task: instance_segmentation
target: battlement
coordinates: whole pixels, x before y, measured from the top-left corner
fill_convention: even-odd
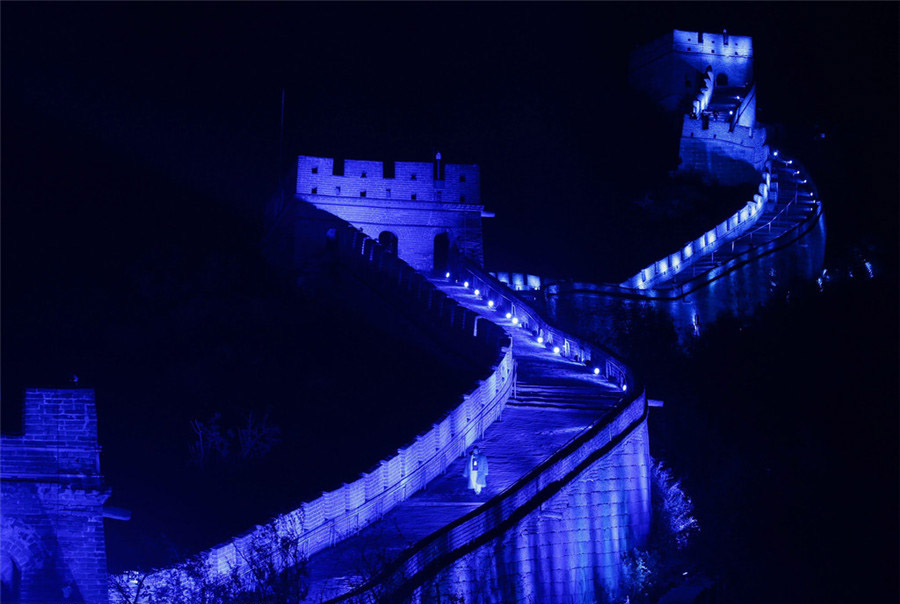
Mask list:
[[[687,111],[691,100],[704,85],[707,69],[712,68],[715,86],[748,87],[753,83],[753,49],[752,38],[747,36],[735,36],[725,33],[715,34],[678,30],[674,30],[633,51],[629,61],[629,82],[632,87],[646,93],[668,111]]]
[[[444,164],[437,160],[433,162],[390,162],[355,160],[344,160],[307,156],[298,156],[296,194],[313,202],[315,196],[335,197],[350,200],[374,199],[444,203],[470,205],[481,205],[479,165]]]
[[[342,218],[385,246],[419,271],[442,274],[446,271],[450,256],[457,253],[481,264],[483,259],[482,217],[491,216],[482,211],[480,186],[480,167],[473,164],[445,164],[438,153],[434,162],[390,162],[336,159],[307,156],[298,156],[296,196],[318,208]]]

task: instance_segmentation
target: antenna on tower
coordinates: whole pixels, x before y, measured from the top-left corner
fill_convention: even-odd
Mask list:
[[[283,158],[284,119],[285,88],[283,86],[281,100],[280,132],[279,147],[278,179],[280,196],[280,204],[283,209],[284,203],[284,191]]]

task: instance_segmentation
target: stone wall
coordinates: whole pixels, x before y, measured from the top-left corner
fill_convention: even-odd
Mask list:
[[[745,86],[753,82],[753,46],[751,37],[675,30],[635,50],[631,55],[629,63],[629,81],[631,86],[646,93],[668,111],[684,112],[689,110],[690,103],[702,83],[707,67],[711,66],[715,74],[726,75],[729,86]]]
[[[766,129],[755,125],[750,127],[731,124],[723,121],[712,121],[704,126],[703,120],[685,116],[683,123],[679,154],[680,159],[679,172],[699,174],[711,181],[725,185],[735,185],[754,181],[763,169],[768,158],[769,148],[766,144]]]
[[[32,602],[107,602],[107,583],[103,504],[108,497],[100,472],[94,392],[88,389],[28,389],[25,394],[22,436],[3,436],[0,446],[2,503],[2,544],[0,550],[2,556],[4,596],[11,601]]]
[[[629,393],[616,408],[489,502],[417,543],[371,582],[328,603],[371,601],[388,602],[441,601],[440,597],[463,595],[468,602],[568,602],[571,595],[585,602],[619,592],[621,576],[621,553],[645,542],[650,522],[649,441],[647,434],[647,404],[642,385],[619,358],[557,329],[507,287],[470,262],[462,262],[451,278],[477,289],[501,311],[518,318],[517,326],[541,335],[546,345],[568,358],[586,361],[602,369],[608,379]]]
[[[695,262],[743,234],[758,221],[769,201],[771,178],[771,165],[767,164],[762,174],[757,194],[740,209],[728,218],[693,240],[686,243],[683,247],[656,261],[621,284],[622,287],[645,290],[653,287],[656,283],[667,280],[691,267]]]
[[[298,539],[302,554],[308,556],[332,545],[378,520],[393,507],[421,489],[466,451],[500,415],[510,395],[514,378],[514,365],[509,338],[500,327],[481,319],[473,312],[459,305],[408,265],[375,241],[348,224],[323,219],[311,228],[311,233],[319,232],[321,240],[318,244],[384,297],[405,310],[413,320],[450,334],[448,340],[466,344],[470,350],[487,347],[496,353],[496,362],[487,377],[465,396],[459,405],[391,458],[384,460],[354,481],[273,519],[267,523],[201,554],[208,578],[225,577],[235,569],[242,575],[249,573],[243,553],[260,544],[260,535],[290,536]],[[176,584],[189,598],[195,583],[181,567],[156,571],[144,581],[145,594],[151,598]],[[289,238],[296,235],[288,219],[278,232]],[[111,601],[122,602],[121,593],[110,591]],[[276,543],[270,543],[275,560]],[[132,574],[126,573],[120,578],[126,580]]]
[[[621,594],[621,556],[646,541],[650,525],[650,498],[648,430],[646,421],[642,421],[621,443],[589,465],[576,477],[501,535],[493,538],[455,561],[415,591],[412,602],[436,602],[438,594],[462,596],[467,603],[521,603],[566,602],[592,604],[613,601]]]
[[[386,231],[396,237],[399,256],[417,270],[428,272],[445,270],[446,258],[438,250],[443,244],[437,237],[447,236],[447,249],[457,248],[462,254],[480,263],[483,259],[482,224],[483,209],[480,191],[480,168],[476,165],[445,164],[438,170],[437,163],[397,162],[393,164],[393,176],[384,177],[384,162],[349,160],[343,161],[343,173],[335,174],[335,159],[301,156],[298,158],[296,192],[299,198],[349,222],[376,240]]]

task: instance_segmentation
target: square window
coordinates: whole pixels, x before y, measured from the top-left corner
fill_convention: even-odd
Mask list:
[[[360,191],[360,197],[365,198],[366,196],[366,191],[364,190],[362,191]]]
[[[459,178],[459,182],[466,182],[466,177],[464,174],[460,174]]]
[[[311,194],[315,195],[316,193],[317,195],[317,187],[313,187],[311,190]]]
[[[340,186],[336,186],[335,189],[335,195],[338,195],[338,197],[341,193],[341,188]]]
[[[361,178],[366,178],[367,176],[367,174],[364,170],[361,174]]]
[[[417,176],[414,172],[412,175],[411,173],[411,180],[417,180]]]
[[[318,172],[318,167],[316,166],[317,167],[312,167],[311,172],[313,174],[317,174]]]
[[[414,193],[412,194],[411,195],[411,200],[415,200],[417,199],[417,195]]]
[[[460,195],[460,202],[463,203],[466,201],[465,195]]]
[[[388,187],[385,191],[385,196],[386,198],[390,198],[391,196],[391,189],[389,188]]]

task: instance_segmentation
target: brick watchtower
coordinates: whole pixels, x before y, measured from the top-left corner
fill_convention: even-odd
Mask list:
[[[103,516],[103,504],[109,495],[100,472],[96,413],[93,389],[28,389],[25,394],[22,436],[3,436],[0,448],[0,496],[2,500],[0,555],[2,562],[2,601],[21,602],[68,602],[107,603],[107,573]]]

